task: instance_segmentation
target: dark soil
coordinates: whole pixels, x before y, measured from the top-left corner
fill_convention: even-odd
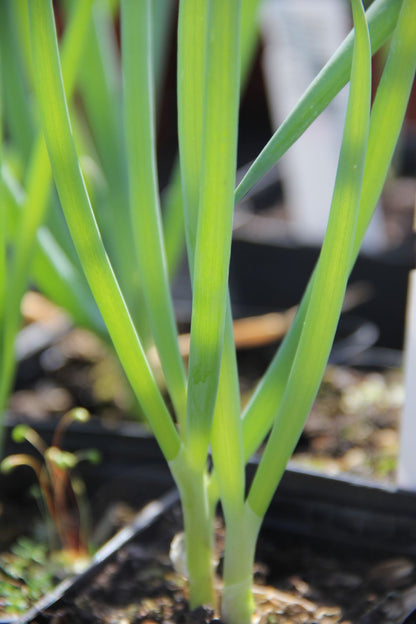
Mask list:
[[[299,464],[327,474],[336,475],[346,473],[369,480],[394,482],[396,473],[400,416],[404,399],[403,379],[401,371],[397,369],[373,371],[362,370],[339,366],[328,366],[317,400],[312,410],[293,459]]]
[[[327,543],[307,542],[282,534],[272,534],[265,531],[259,544],[255,576],[256,623],[261,624],[399,624],[416,602],[416,572],[413,562],[404,557],[387,559],[368,552],[348,550]],[[220,620],[208,609],[189,611],[184,581],[171,567],[167,554],[170,542],[180,522],[179,512],[176,508],[167,517],[124,548],[76,595],[71,592],[55,606],[32,620],[32,624],[67,624],[76,622],[82,624],[220,624]]]

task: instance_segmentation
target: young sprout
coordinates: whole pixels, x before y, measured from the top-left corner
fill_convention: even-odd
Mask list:
[[[85,504],[83,500],[85,488],[80,486],[80,479],[74,476],[73,471],[81,461],[87,461],[96,465],[100,460],[100,453],[94,449],[87,449],[74,452],[69,452],[61,448],[63,436],[68,426],[74,421],[87,422],[90,416],[87,410],[80,408],[76,408],[64,414],[60,420],[53,437],[52,445],[48,446],[44,441],[30,426],[23,424],[17,425],[12,432],[12,439],[18,443],[29,442],[40,455],[40,459],[26,453],[10,455],[4,459],[0,465],[0,469],[5,473],[9,472],[18,466],[29,466],[34,470],[39,484],[42,497],[50,520],[49,525],[53,526],[59,539],[62,550],[67,554],[79,558],[87,556],[88,552],[87,536],[85,526],[87,521],[85,511]]]
[[[30,443],[41,455],[43,455],[47,447],[45,443],[42,439],[33,428],[26,424],[19,424],[14,427],[12,431],[12,439],[17,443],[22,443],[26,441]]]

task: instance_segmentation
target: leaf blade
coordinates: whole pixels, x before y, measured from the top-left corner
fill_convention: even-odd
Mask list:
[[[247,499],[247,504],[260,518],[264,515],[302,429],[319,386],[331,348],[343,301],[355,239],[368,135],[371,94],[371,55],[369,35],[361,0],[352,0],[355,30],[356,34],[353,57],[350,90],[342,144],[328,225],[320,256],[314,275],[309,302],[297,348],[288,380],[272,430]]]

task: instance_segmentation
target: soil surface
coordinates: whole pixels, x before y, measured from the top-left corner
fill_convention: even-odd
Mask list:
[[[256,607],[254,622],[261,624],[399,624],[416,603],[416,572],[414,563],[406,558],[386,558],[367,552],[342,549],[333,544],[308,542],[282,534],[269,533],[264,531],[258,547],[254,592]],[[32,624],[67,624],[75,622],[82,624],[220,624],[221,620],[208,608],[189,612],[184,579],[173,570],[167,555],[170,541],[181,522],[179,511],[175,508],[160,522],[125,547],[76,595],[70,593],[55,606],[32,620]]]

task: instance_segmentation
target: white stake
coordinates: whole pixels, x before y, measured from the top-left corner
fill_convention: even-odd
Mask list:
[[[407,307],[404,364],[405,400],[401,423],[400,440],[398,464],[398,485],[402,488],[416,491],[416,269],[410,272],[409,280],[408,301]],[[414,231],[416,232],[416,210],[415,215]]]

